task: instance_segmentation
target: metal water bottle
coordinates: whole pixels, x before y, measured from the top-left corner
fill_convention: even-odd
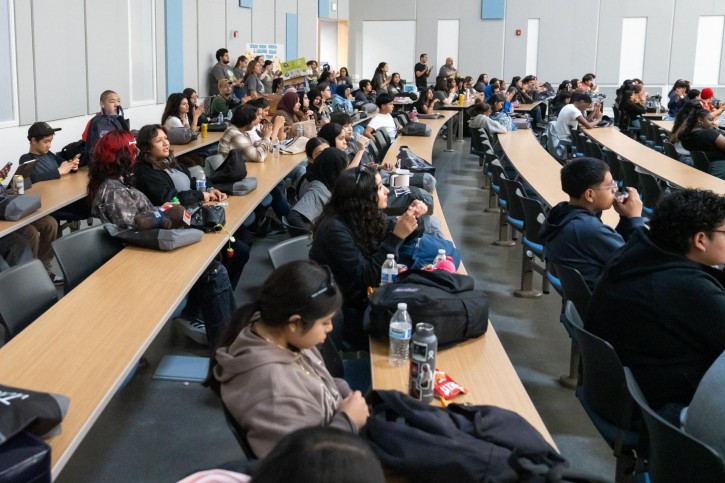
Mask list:
[[[409,395],[413,398],[429,404],[433,398],[434,392],[434,376],[436,364],[437,344],[437,339],[432,325],[425,323],[418,323],[412,336],[410,350]]]

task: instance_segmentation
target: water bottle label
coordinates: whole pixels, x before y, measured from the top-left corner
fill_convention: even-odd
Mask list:
[[[206,181],[204,180],[197,179],[196,182],[196,187],[197,191],[204,191],[206,188]]]
[[[389,283],[393,283],[395,280],[397,276],[397,271],[395,272],[391,272],[393,271],[386,273],[384,270],[381,275],[381,282],[382,284]]]
[[[391,326],[389,332],[389,338],[393,339],[402,340],[409,340],[411,337],[411,328],[404,330],[396,329]]]

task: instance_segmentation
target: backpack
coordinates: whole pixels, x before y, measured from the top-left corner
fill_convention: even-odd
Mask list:
[[[477,337],[485,333],[488,327],[488,317],[489,309],[487,296],[483,290],[474,290],[474,281],[470,276],[451,273],[442,270],[426,271],[411,269],[397,276],[394,283],[384,285],[374,291],[370,304],[370,333],[377,337],[385,337],[388,333],[390,319],[396,310],[398,303],[406,303],[408,312],[414,323],[424,322],[433,324],[440,348],[451,346],[467,339]]]
[[[87,165],[90,161],[90,157],[95,146],[100,139],[108,132],[116,130],[122,130],[129,131],[128,121],[123,116],[122,109],[117,116],[110,116],[102,113],[95,116],[89,123],[88,131],[80,164],[82,166]]]
[[[429,173],[434,177],[436,169],[428,162],[411,151],[408,146],[400,146],[400,150],[397,159],[400,167],[409,170],[413,173]]]
[[[551,482],[562,481],[562,474],[567,463],[531,424],[517,413],[495,406],[470,406],[452,403],[443,408],[417,401],[397,391],[373,391],[368,398],[371,409],[366,425],[360,432],[384,466],[402,475],[408,480],[420,483],[449,481],[458,483],[489,482]]]

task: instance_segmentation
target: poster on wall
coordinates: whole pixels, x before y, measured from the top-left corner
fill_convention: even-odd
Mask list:
[[[251,43],[246,43],[246,54],[247,58],[252,59],[260,54],[264,60],[272,60],[274,71],[279,71],[281,63],[285,60],[285,55],[284,44]]]

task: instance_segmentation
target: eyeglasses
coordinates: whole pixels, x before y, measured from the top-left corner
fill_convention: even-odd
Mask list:
[[[612,192],[616,192],[618,189],[618,185],[614,182],[613,181],[610,185],[602,187],[592,188],[590,189],[597,190],[608,190]]]
[[[725,234],[725,230],[721,230],[713,229],[714,230],[709,230],[709,232],[714,233],[720,233]]]
[[[357,186],[361,178],[362,173],[364,172],[369,174],[374,175],[374,173],[370,168],[365,165],[360,165],[358,169],[358,173],[356,177],[355,183]]]
[[[335,285],[334,285],[332,273],[328,265],[323,266],[327,273],[327,275],[325,283],[322,287],[313,293],[309,296],[310,300],[313,300],[321,295],[326,294],[332,296],[336,294]]]

